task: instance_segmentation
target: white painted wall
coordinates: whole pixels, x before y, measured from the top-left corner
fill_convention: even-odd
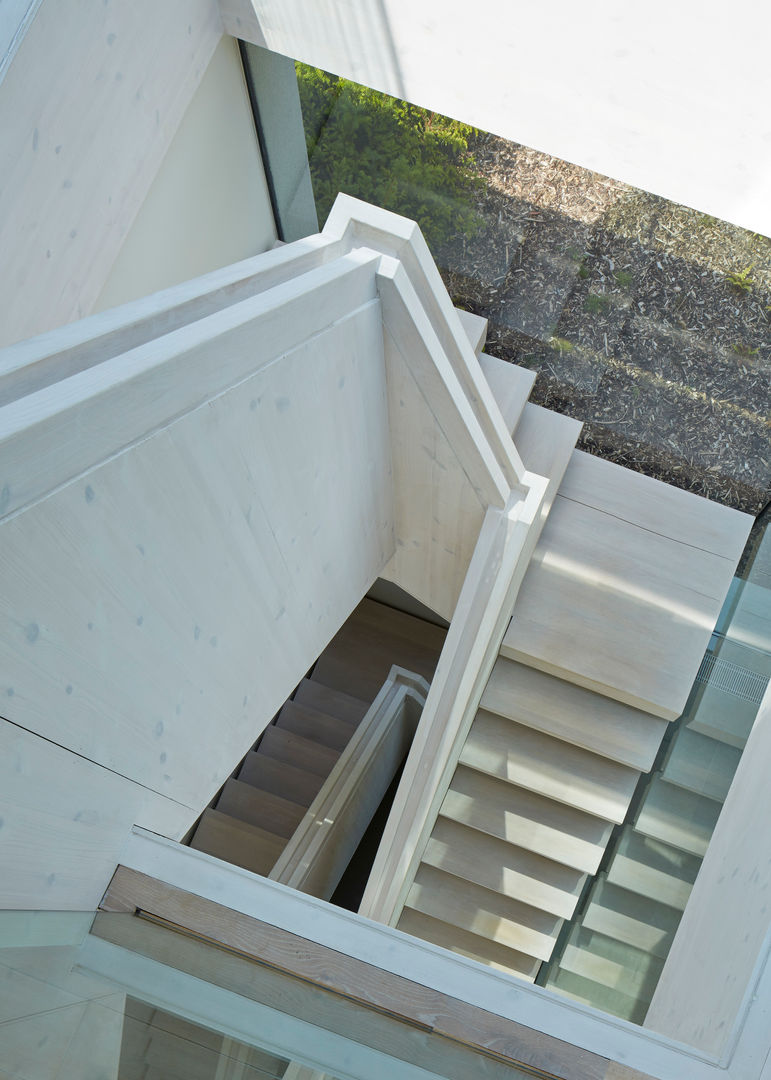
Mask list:
[[[39,945],[22,939],[16,945],[0,949],[0,1059],[3,1076],[19,1080],[117,1080],[123,1023],[124,993],[102,980],[71,970],[80,957],[77,945]],[[15,913],[0,912],[0,935],[9,915],[13,918]]]
[[[133,3],[43,0],[0,83],[0,288],[0,345],[20,340],[87,314],[92,308],[223,33],[216,0],[137,0]]]
[[[649,0],[644,6],[597,0],[581,5],[568,0],[513,5],[502,0],[480,0],[472,6],[460,0],[320,0],[220,0],[227,32],[350,78],[767,235],[771,233],[771,156],[770,71],[767,54],[771,15],[769,5],[732,8],[717,0],[696,3]]]
[[[98,311],[148,294],[269,249],[278,238],[236,40],[225,36],[220,42],[117,257],[93,310]]]
[[[5,443],[1,461],[15,491],[16,465],[45,459],[42,417],[51,409],[65,420],[43,484],[0,520],[0,573],[5,583],[0,608],[0,809],[3,862],[0,907],[83,910],[96,907],[133,823],[175,838],[181,837],[378,576],[394,550],[389,428],[381,313],[375,287],[376,256],[353,254],[309,274],[87,370],[0,410],[0,431],[8,432],[18,419],[27,435]],[[221,383],[201,394],[212,372]],[[160,402],[169,411],[161,424],[156,411]],[[177,396],[190,383],[187,401]]]

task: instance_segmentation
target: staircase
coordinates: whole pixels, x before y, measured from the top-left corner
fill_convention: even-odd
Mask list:
[[[672,745],[660,776],[639,808],[634,800],[641,777],[653,767],[671,721],[680,713],[707,641],[669,610],[679,599],[678,588],[696,589],[709,558],[692,546],[712,529],[710,505],[696,499],[679,508],[670,488],[574,451],[579,425],[527,402],[533,374],[480,353],[480,363],[527,468],[549,478],[548,517],[482,695],[394,922],[401,930],[531,982],[550,969],[550,987],[637,1020],[645,1013],[679,917],[667,900],[683,908],[719,805],[712,800],[730,783],[730,747],[718,749],[722,772],[707,785],[704,775],[715,755],[706,745]],[[714,621],[729,583],[733,563],[720,563],[712,598],[699,600]],[[673,800],[687,815],[682,837],[670,820]],[[638,815],[617,849],[609,845],[632,811]],[[690,514],[703,515],[705,532],[694,534]],[[584,919],[570,925],[588,892]],[[472,316],[463,318],[472,341]],[[719,551],[720,544],[710,539],[703,546]],[[557,950],[560,965],[547,968]],[[737,559],[743,538],[731,548]]]
[[[651,767],[666,725],[662,720],[520,662],[505,636],[396,925],[404,931],[532,982],[552,954],[563,924],[572,917],[587,881],[600,865],[614,826],[624,819],[641,771]],[[551,479],[551,508],[571,463],[580,424],[527,402],[534,374],[481,353],[480,363],[527,468]],[[471,338],[472,318],[463,318]]]
[[[533,982],[542,963],[550,959],[564,921],[572,917],[587,879],[598,870],[615,824],[623,821],[643,767],[648,767],[661,737],[662,723],[644,713],[498,655],[398,924],[400,928]]]
[[[591,887],[580,914],[549,969],[544,985],[634,1022],[643,1022],[739,761],[744,743],[771,672],[766,599],[757,597],[755,587],[736,578],[717,626],[723,631],[713,637],[687,707],[658,756],[656,769],[642,780],[626,822],[613,839],[604,868]],[[754,644],[740,643],[747,625],[752,627]]]
[[[364,599],[317,660],[309,677],[303,680],[231,778],[227,780],[214,805],[205,810],[189,843],[192,847],[256,873],[268,876],[335,767],[395,663],[430,680],[446,633],[442,628],[374,601]]]

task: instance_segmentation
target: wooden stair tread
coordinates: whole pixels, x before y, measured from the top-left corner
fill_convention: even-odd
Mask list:
[[[461,766],[457,768],[440,810],[442,816],[507,841],[517,846],[583,872],[595,873],[605,850],[613,827],[603,820],[473,770]]]
[[[514,432],[532,389],[536,376],[535,372],[484,353],[479,356],[480,366],[510,433]]]
[[[330,645],[318,660],[313,671],[313,680],[331,689],[344,691],[362,699],[369,698],[373,701],[388,675],[388,671],[380,678],[382,668],[373,673],[369,667],[356,666],[356,658],[351,658],[347,650],[335,651]]]
[[[609,821],[622,823],[638,780],[639,772],[491,713],[479,709],[460,756],[461,763]]]
[[[545,960],[550,957],[563,920],[446,873],[423,863],[418,869],[404,905],[465,931],[519,952]]]
[[[268,791],[260,790],[250,784],[231,778],[227,780],[216,806],[217,810],[231,817],[261,828],[280,837],[288,839],[292,836],[303,817],[307,808]]]
[[[394,664],[416,672],[431,681],[446,633],[442,628],[372,600],[364,599],[322,653],[313,670],[312,679],[334,689],[341,690],[363,700],[372,701],[382,686]]]
[[[370,598],[364,598],[354,612],[348,625],[360,632],[368,628],[376,632],[386,634],[416,645],[437,659],[443,647],[446,635],[446,629]]]
[[[687,853],[642,835],[628,826],[624,832],[608,867],[607,876],[608,882],[652,900],[668,905],[680,911],[684,910],[698,872],[701,860]]]
[[[714,800],[722,804],[726,798],[741,756],[741,750],[685,727],[675,736],[662,772],[662,778],[669,783]]]
[[[458,954],[529,981],[533,983],[542,962],[528,955],[519,953],[498,944],[444,923],[420,912],[405,907],[400,916],[397,928],[402,931]]]
[[[649,771],[668,725],[666,721],[585,688],[499,655],[495,663],[480,702],[480,707],[599,755],[641,771]]]
[[[550,512],[564,476],[570,464],[575,447],[583,426],[581,422],[571,417],[528,402],[525,405],[514,433],[514,440],[526,469],[538,475],[549,478],[541,513],[544,520]]]
[[[285,730],[270,724],[263,733],[257,752],[261,756],[268,756],[326,779],[340,755],[339,752],[317,742]]]
[[[636,831],[699,857],[704,857],[721,808],[719,803],[666,782],[659,776],[655,776],[651,782],[638,812],[635,824]]]
[[[484,346],[486,338],[488,322],[487,318],[478,315],[458,307],[455,310],[464,331],[477,357]]]
[[[276,722],[278,728],[318,743],[338,752],[342,752],[348,744],[356,729],[355,725],[320,711],[313,707],[290,700],[285,703]]]
[[[446,818],[438,817],[422,858],[423,863],[559,917],[570,918],[574,911],[586,878],[585,874]]]
[[[297,703],[314,708],[345,721],[357,725],[365,715],[369,707],[368,703],[342,691],[329,687],[311,678],[303,680],[297,688],[293,700]]]
[[[502,654],[672,721],[682,713],[704,653],[731,577],[731,559],[682,542],[643,524],[649,519],[659,526],[654,497],[642,524],[623,519],[606,510],[569,499],[560,492],[556,497],[524,579],[501,648]],[[618,481],[636,487],[636,475],[622,470]],[[725,508],[715,507],[716,516],[721,516]],[[684,500],[686,514],[692,504]]]
[[[285,846],[285,840],[265,830],[230,817],[215,810],[207,809],[202,816],[190,846],[230,863],[261,875],[268,875]]]
[[[256,752],[249,752],[237,777],[240,781],[294,802],[306,808],[310,806],[324,783],[323,777]]]

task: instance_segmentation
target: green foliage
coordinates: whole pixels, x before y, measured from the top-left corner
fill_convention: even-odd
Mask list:
[[[550,344],[561,352],[571,352],[574,348],[574,344],[567,339],[566,339],[553,335],[550,340]]]
[[[746,267],[742,270],[732,274],[727,275],[727,281],[738,290],[749,293],[753,290],[754,283],[751,272],[755,266],[751,265]]]
[[[587,313],[594,314],[602,314],[606,312],[611,305],[611,301],[609,297],[602,295],[591,293],[586,298],[584,304],[584,309]]]
[[[758,348],[754,348],[744,342],[740,341],[732,344],[732,351],[742,358],[749,358],[758,354],[759,350]]]
[[[616,271],[614,275],[616,282],[621,289],[629,289],[633,282],[633,275],[626,271]]]
[[[325,220],[337,195],[340,191],[417,220],[431,249],[436,250],[455,235],[475,235],[481,224],[472,199],[482,182],[475,169],[467,145],[475,130],[468,126],[298,62],[296,66],[314,192],[320,221]]]

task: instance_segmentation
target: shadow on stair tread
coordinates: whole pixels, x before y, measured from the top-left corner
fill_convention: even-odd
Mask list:
[[[597,870],[612,830],[611,823],[510,783],[460,765],[456,770],[439,814],[577,870],[592,873]]]
[[[268,756],[252,751],[246,757],[239,773],[238,780],[306,807],[310,805],[324,783],[324,777]]]
[[[586,878],[586,874],[500,839],[444,817],[438,817],[422,858],[422,862],[518,901],[562,918],[570,918],[573,914]]]
[[[370,704],[343,691],[337,690],[311,678],[307,678],[300,683],[292,700],[300,704],[313,708],[350,723],[358,725],[368,710]]]
[[[204,812],[191,842],[191,847],[258,874],[268,875],[285,846],[286,840],[264,829],[238,820],[216,810],[209,809]]]
[[[455,953],[532,982],[541,966],[541,961],[532,957],[470,933],[405,906],[397,925],[398,929]]]
[[[519,952],[544,960],[549,960],[562,923],[560,918],[425,864],[419,867],[405,905],[447,924]]]
[[[373,701],[394,664],[416,672],[431,681],[446,633],[442,628],[373,600],[364,599],[320,656],[313,670],[312,680],[366,701]]]
[[[290,733],[320,744],[336,752],[342,752],[348,744],[356,729],[356,724],[343,720],[312,707],[290,699],[283,707],[276,722],[277,727]]]
[[[271,757],[279,761],[319,776],[323,782],[329,774],[340,755],[339,752],[310,739],[301,736],[274,725],[269,725],[263,733],[257,752],[259,756]]]
[[[216,805],[215,809],[229,816],[261,828],[270,825],[269,831],[288,840],[296,829],[303,817],[307,807],[283,797],[231,777],[226,783]]]
[[[623,821],[640,774],[634,770],[501,716],[480,709],[477,713],[460,756],[462,764],[606,820],[618,823]]]

